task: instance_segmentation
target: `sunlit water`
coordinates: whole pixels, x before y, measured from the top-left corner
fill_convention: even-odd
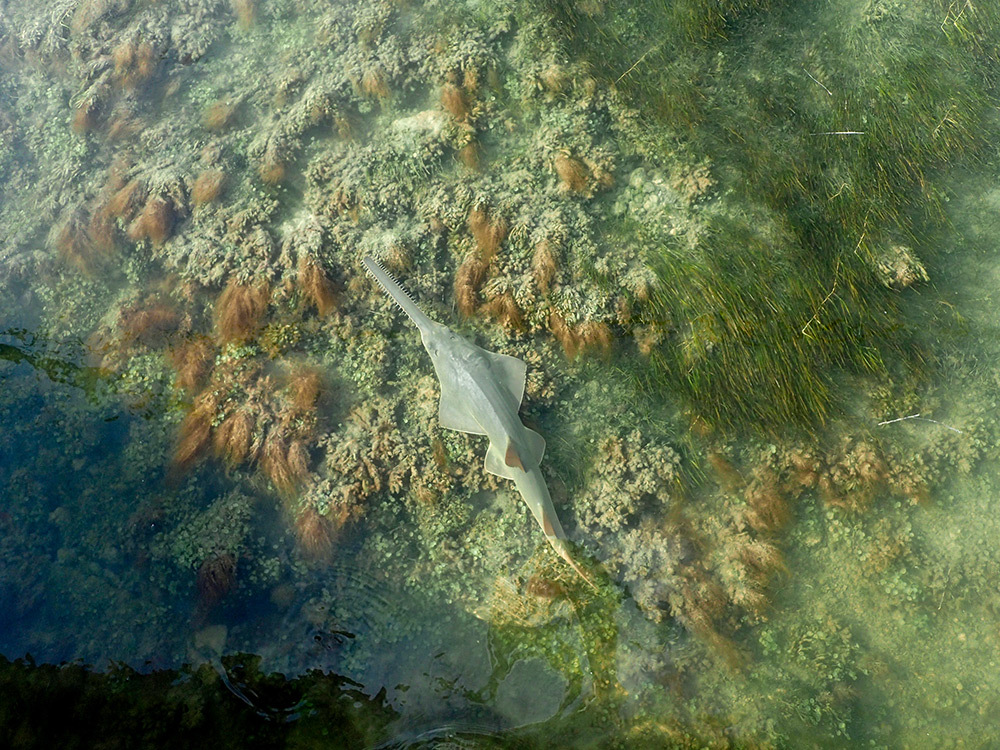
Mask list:
[[[321,2],[206,2],[175,12],[160,5],[84,2],[0,16],[0,175],[0,636],[3,657],[151,671],[209,664],[235,707],[249,706],[263,722],[292,724],[323,709],[319,703],[286,703],[253,687],[241,655],[258,655],[252,671],[294,678],[319,669],[391,710],[365,738],[378,747],[490,747],[497,743],[840,747],[990,746],[1000,740],[997,388],[1000,189],[987,166],[932,174],[944,215],[920,225],[926,280],[904,263],[892,299],[927,368],[889,367],[884,384],[844,373],[833,423],[814,429],[709,431],[679,391],[642,389],[645,285],[655,283],[629,222],[658,227],[649,236],[696,236],[736,203],[724,190],[728,165],[692,132],[672,167],[649,159],[626,108],[548,41],[546,23],[524,10],[430,3],[327,8]],[[544,468],[563,522],[598,586],[593,591],[553,554],[510,483],[483,478],[485,440],[438,429],[434,372],[414,330],[386,305],[359,270],[362,251],[386,256],[430,314],[486,347],[529,361],[524,419],[549,440]],[[924,28],[889,1],[842,4],[845,28]],[[717,39],[720,70],[763,30],[798,19],[794,14],[735,12],[732,48]],[[222,289],[268,282],[262,309],[226,322]],[[697,369],[721,343],[696,320],[676,324]],[[244,408],[256,421],[244,453],[220,438],[226,418]],[[791,101],[836,96],[810,73]],[[587,18],[628,16],[597,3],[578,3]],[[953,4],[930,3],[948,28],[961,28]],[[821,41],[823,31],[803,20],[795,33]],[[308,372],[320,373],[311,399],[301,395]],[[819,320],[840,279],[800,330]],[[280,462],[266,446],[280,434]],[[607,289],[630,283],[628,299]],[[191,419],[210,401],[203,426]]]

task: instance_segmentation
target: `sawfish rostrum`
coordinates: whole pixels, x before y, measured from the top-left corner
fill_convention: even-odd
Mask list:
[[[449,328],[432,320],[421,311],[407,291],[372,257],[366,256],[363,263],[380,285],[418,328],[424,346],[431,358],[440,386],[439,421],[444,428],[489,437],[489,446],[485,460],[485,470],[491,473],[512,480],[555,550],[584,580],[590,581],[570,555],[564,531],[555,512],[540,466],[546,444],[542,436],[522,424],[518,415],[525,387],[526,365],[522,360],[482,349],[452,332]]]

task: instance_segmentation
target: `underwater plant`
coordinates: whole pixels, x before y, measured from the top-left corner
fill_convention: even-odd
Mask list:
[[[309,558],[318,561],[324,561],[329,559],[333,550],[335,539],[335,530],[328,518],[319,514],[314,507],[307,506],[299,510],[294,521],[294,526],[297,540],[302,549]]]
[[[180,435],[173,459],[174,468],[181,471],[189,467],[202,456],[210,441],[214,411],[214,405],[209,398],[202,398],[185,417],[181,424]]]
[[[242,409],[236,409],[214,428],[212,435],[213,445],[216,455],[223,458],[232,466],[237,466],[252,457],[250,453],[254,430],[254,424],[253,420],[247,411]]]
[[[480,309],[487,315],[494,318],[507,331],[524,330],[524,318],[510,290],[500,291],[496,288],[492,288],[493,295],[487,292],[488,299]]]
[[[261,469],[281,495],[287,497],[293,497],[301,477],[297,466],[293,466],[288,445],[278,429],[271,428],[263,443],[259,460]]]
[[[474,315],[480,305],[479,290],[485,278],[487,264],[475,253],[469,253],[459,266],[455,274],[454,291],[457,306],[461,314],[468,317]]]
[[[441,89],[440,100],[441,104],[452,116],[458,120],[465,120],[469,113],[469,110],[462,90],[452,82],[448,82],[443,85]]]
[[[205,111],[203,115],[202,122],[203,126],[208,130],[213,131],[220,131],[226,128],[232,123],[238,107],[238,101],[233,98],[223,98],[212,103]]]
[[[508,222],[501,216],[493,214],[484,207],[476,205],[469,212],[467,222],[468,230],[472,235],[480,252],[480,258],[484,263],[488,264],[496,254],[509,232]]]
[[[558,273],[558,265],[555,251],[553,247],[553,242],[547,239],[543,239],[534,248],[532,259],[532,276],[539,290],[543,295],[548,294]]]
[[[191,186],[191,199],[193,204],[197,206],[217,200],[222,191],[225,184],[225,173],[218,169],[209,169],[200,173]]]
[[[587,189],[590,179],[590,174],[588,168],[580,159],[565,153],[558,153],[553,160],[553,168],[559,178],[561,188],[568,192],[583,192]]]
[[[308,256],[303,256],[299,264],[299,283],[304,296],[316,309],[318,314],[322,317],[329,315],[338,305],[338,294],[335,286],[316,259]]]
[[[246,31],[250,29],[256,23],[258,10],[257,0],[230,0],[231,7],[236,16],[238,25],[241,30]]]
[[[208,336],[201,335],[186,338],[168,350],[168,357],[176,373],[175,380],[176,386],[191,393],[195,393],[204,380],[208,373],[216,352],[214,345]]]
[[[304,414],[311,412],[315,409],[318,401],[324,390],[324,381],[322,375],[317,369],[310,367],[301,367],[294,370],[289,377],[287,386],[291,396],[291,402],[295,410]]]
[[[199,608],[202,618],[219,604],[226,596],[235,584],[237,569],[236,561],[230,553],[224,553],[209,557],[203,561],[198,570],[196,578],[196,584]]]
[[[162,300],[154,298],[125,306],[119,311],[117,323],[122,343],[126,345],[138,343],[146,347],[161,348],[165,346],[172,334],[178,332],[182,319],[174,308]]]
[[[679,220],[669,232],[624,223],[617,228],[622,242],[639,242],[658,279],[647,304],[634,305],[652,368],[648,382],[681,391],[708,423],[723,427],[780,429],[788,425],[821,425],[840,411],[837,383],[841,373],[880,377],[895,367],[923,368],[927,364],[899,310],[899,298],[879,288],[886,283],[907,286],[926,278],[919,256],[921,226],[941,220],[940,198],[929,186],[929,175],[941,164],[979,157],[988,128],[980,79],[995,80],[994,62],[975,53],[995,13],[977,8],[968,20],[978,31],[963,35],[918,13],[901,13],[893,30],[878,24],[875,13],[865,24],[828,24],[827,11],[763,2],[685,2],[627,11],[611,4],[599,18],[562,1],[547,4],[570,49],[590,62],[592,75],[618,87],[626,100],[644,104],[623,132],[641,154],[675,164],[668,185],[691,206],[724,189],[730,197],[699,213],[697,233],[687,231]],[[755,25],[743,23],[755,15],[789,28],[821,21],[836,39],[808,48],[763,41],[752,62],[714,67],[738,27],[740,45],[754,39]],[[802,87],[784,75],[760,79],[748,70],[801,70]],[[665,29],[666,36],[646,46],[641,27]],[[564,185],[580,175],[561,160]],[[616,62],[623,59],[636,61],[623,71]],[[905,255],[888,249],[905,246]]]
[[[221,342],[242,342],[254,334],[262,323],[270,297],[270,286],[266,283],[251,285],[234,279],[229,281],[215,303],[215,321],[217,331]]]
[[[130,222],[138,211],[140,206],[145,203],[146,190],[142,182],[138,179],[133,179],[123,185],[119,186],[120,176],[112,173],[109,180],[109,187],[116,186],[115,191],[106,204],[106,210],[110,215]]]
[[[135,241],[149,239],[156,246],[162,246],[172,231],[176,217],[175,208],[170,198],[154,195],[148,199],[139,215],[130,225],[127,232],[128,237]]]
[[[100,257],[87,230],[85,217],[83,211],[74,211],[67,217],[59,228],[53,232],[54,236],[52,241],[62,260],[74,266],[80,271],[87,274],[93,273]]]
[[[114,66],[113,76],[122,88],[130,90],[135,90],[145,83],[156,72],[159,58],[156,51],[150,42],[123,41],[112,50],[112,58]]]

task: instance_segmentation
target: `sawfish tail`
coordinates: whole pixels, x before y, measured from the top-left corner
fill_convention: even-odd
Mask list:
[[[572,558],[566,540],[554,537],[548,537],[550,543],[563,560],[590,586],[596,591],[598,587],[584,571],[580,565]]]
[[[512,471],[511,475],[519,492],[531,511],[547,539],[559,556],[585,581],[596,590],[597,586],[586,574],[570,553],[566,535],[558,518],[547,487],[538,466],[534,466],[528,471]]]

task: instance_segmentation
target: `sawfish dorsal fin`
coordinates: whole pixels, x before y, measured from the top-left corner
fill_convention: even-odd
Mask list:
[[[484,468],[489,473],[509,479],[513,479],[517,470],[526,471],[539,465],[544,454],[545,446],[545,441],[540,434],[525,427],[522,434],[526,444],[520,446],[520,450],[510,442],[505,446],[500,447],[491,442],[485,458]],[[511,462],[516,459],[516,463]]]
[[[516,468],[521,470],[522,472],[526,470],[520,458],[512,441],[508,440],[504,458],[505,465],[511,468]]]
[[[514,479],[516,470],[505,462],[504,449],[498,448],[496,444],[491,442],[485,458],[484,467],[487,472],[508,479]]]

